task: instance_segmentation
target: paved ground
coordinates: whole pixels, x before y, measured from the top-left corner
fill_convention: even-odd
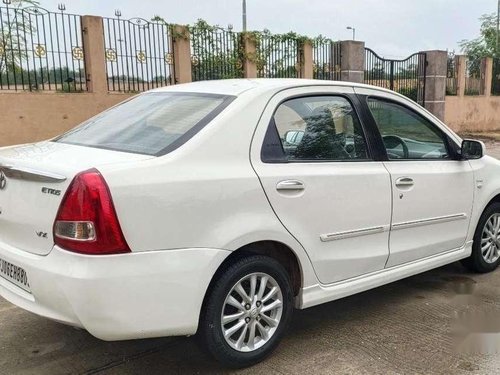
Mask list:
[[[476,275],[468,273],[457,263],[345,299],[302,311],[297,311],[289,334],[272,357],[260,365],[238,372],[244,374],[414,374],[500,374],[500,271],[487,275]],[[228,373],[200,351],[193,338],[173,338],[107,343],[94,338],[85,332],[51,322],[16,308],[0,298],[0,374],[123,374]],[[485,333],[475,345],[460,345],[467,330],[463,316],[471,317],[480,322]],[[491,154],[500,157],[500,145],[487,144]]]

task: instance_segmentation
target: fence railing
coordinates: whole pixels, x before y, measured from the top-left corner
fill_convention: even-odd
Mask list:
[[[300,78],[300,66],[299,43],[297,40],[286,35],[272,34],[266,31],[261,36],[256,42],[257,66],[257,75],[261,78]]]
[[[60,13],[51,12],[39,7],[31,7],[21,8],[14,6],[0,7],[0,90],[30,91],[43,90],[66,92],[78,92],[86,90],[86,83],[84,63],[84,52],[81,29],[81,19],[80,15],[66,14],[62,6]]]
[[[339,42],[335,42],[329,39],[320,37],[313,41],[313,79],[334,80],[341,80],[341,45]]]
[[[492,75],[491,94],[496,96],[500,95],[500,58],[494,58],[493,61]]]
[[[458,89],[458,76],[457,63],[457,59],[454,53],[448,53],[447,67],[446,88],[446,95],[458,95],[457,87]]]
[[[485,95],[485,59],[481,58],[477,58],[475,59],[467,59],[465,73],[466,74],[465,81],[465,95],[474,96],[481,95]]]
[[[174,70],[174,59],[172,43],[172,27],[164,22],[153,22],[138,18],[128,20],[117,18],[104,18],[105,51],[108,91],[136,92],[144,91],[163,86],[174,84],[175,77]]]
[[[372,49],[365,48],[365,62],[364,83],[386,88],[400,93],[421,104],[424,104],[425,93],[426,61],[426,53],[416,53],[403,60],[397,60],[385,59],[376,54]]]
[[[242,35],[231,30],[227,30],[217,27],[212,27],[200,22],[190,29],[192,81],[237,78],[243,78],[243,47],[241,39]]]

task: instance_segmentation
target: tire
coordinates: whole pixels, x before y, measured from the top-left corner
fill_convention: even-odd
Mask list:
[[[261,361],[271,354],[278,345],[289,325],[293,310],[293,295],[289,276],[281,264],[272,258],[260,255],[250,255],[243,258],[238,259],[226,266],[212,284],[205,300],[201,315],[198,335],[202,346],[212,354],[219,362],[228,367],[239,368],[251,366]],[[254,297],[251,302],[248,297],[246,302],[241,293],[236,290],[237,286],[241,285],[245,291],[247,296],[251,297],[251,290],[252,280],[254,280],[255,290]],[[222,316],[234,316],[226,319],[226,324],[222,325]],[[226,340],[223,330],[228,333],[234,331]],[[254,334],[255,340],[250,340],[252,330]],[[261,292],[261,285],[267,282],[265,287]],[[259,326],[268,334],[262,332]]]
[[[493,272],[500,264],[500,227],[494,225],[497,229],[494,228],[492,233],[492,223],[496,223],[500,226],[500,203],[491,203],[484,211],[479,220],[473,239],[472,253],[470,257],[463,260],[462,263],[465,267],[474,272],[483,273]],[[486,247],[488,243],[491,243],[491,252],[489,247],[482,249],[482,245]],[[486,231],[487,230],[493,234],[493,239]]]

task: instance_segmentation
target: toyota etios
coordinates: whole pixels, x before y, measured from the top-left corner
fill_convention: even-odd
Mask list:
[[[479,141],[462,140],[433,115],[405,97],[383,89],[350,83],[302,80],[225,80],[172,86],[141,94],[95,117],[66,134],[45,142],[0,149],[0,295],[22,308],[54,320],[86,329],[101,340],[115,340],[197,334],[216,358],[229,366],[248,366],[261,360],[275,349],[286,330],[294,308],[303,309],[356,293],[459,260],[477,272],[493,271],[500,263],[500,162],[484,155],[484,145]]]

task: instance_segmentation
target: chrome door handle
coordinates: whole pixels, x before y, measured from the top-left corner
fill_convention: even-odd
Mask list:
[[[296,180],[286,180],[278,183],[276,187],[277,190],[280,191],[289,190],[287,191],[300,190],[304,190],[305,188],[303,182]]]
[[[397,179],[395,183],[396,186],[399,187],[405,188],[406,187],[410,187],[414,185],[414,180],[408,177],[401,177]]]

